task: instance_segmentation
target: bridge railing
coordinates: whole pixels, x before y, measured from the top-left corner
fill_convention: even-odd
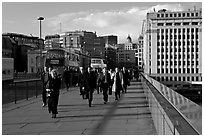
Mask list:
[[[189,135],[202,134],[202,108],[198,105],[181,95],[157,81],[147,75],[143,74],[141,74],[142,83],[149,105],[149,106],[157,133],[160,135],[172,135],[170,134],[177,135]]]
[[[14,102],[16,105],[17,101],[25,99],[27,100],[32,97],[36,97],[36,99],[38,95],[42,94],[42,84],[41,79],[26,79],[24,80],[18,80],[10,82],[2,82],[2,104],[5,104],[13,102]]]
[[[30,98],[35,97],[39,97],[37,96],[42,94],[43,87],[41,79],[39,77],[35,77],[35,75],[27,75],[29,76],[24,75],[24,76],[14,79],[14,81],[2,81],[2,104],[5,104],[13,102],[16,104],[17,102],[18,101],[26,99],[27,100]],[[78,82],[78,77],[77,73],[72,73],[74,74],[71,74],[70,80],[69,82],[71,87],[76,86],[76,85]],[[62,89],[66,87],[64,81],[64,79],[62,79],[61,84],[61,89]]]

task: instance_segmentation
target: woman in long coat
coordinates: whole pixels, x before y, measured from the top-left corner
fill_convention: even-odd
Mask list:
[[[115,100],[118,100],[120,97],[120,91],[122,90],[122,86],[124,82],[123,79],[122,71],[121,73],[118,68],[115,68],[114,83],[113,81],[112,91],[116,92],[115,93]]]
[[[52,111],[52,118],[56,118],[56,116],[58,113],[57,109],[59,97],[59,91],[61,84],[61,79],[57,77],[57,73],[55,69],[51,71],[51,77],[48,82],[47,86],[48,104],[48,110],[50,114]]]

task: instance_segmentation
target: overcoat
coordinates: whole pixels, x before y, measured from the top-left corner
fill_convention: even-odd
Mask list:
[[[113,90],[115,93],[117,88],[121,88],[124,82],[123,77],[123,76],[122,72],[117,72],[119,73],[120,83],[119,84],[121,85],[117,85],[116,80],[116,73],[114,74],[114,78],[112,79],[114,79],[112,88],[112,92]]]
[[[96,87],[96,76],[94,72],[92,70],[90,73],[87,71],[85,71],[83,77],[83,83],[82,81],[83,87],[86,89],[84,90],[89,92],[90,91],[94,91],[94,90]]]

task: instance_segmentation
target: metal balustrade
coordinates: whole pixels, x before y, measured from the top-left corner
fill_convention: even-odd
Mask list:
[[[195,135],[202,134],[202,108],[198,105],[164,85],[144,74],[141,74],[141,77],[143,88],[145,92],[147,100],[149,104],[150,112],[151,112],[153,121],[158,134],[161,135]]]
[[[2,82],[2,104],[5,104],[13,102],[14,102],[16,105],[17,101],[25,99],[27,100],[32,97],[36,97],[36,99],[38,95],[42,94],[42,88],[43,88],[42,84],[41,79],[35,79],[29,80],[29,79],[27,80],[19,80],[11,82]]]

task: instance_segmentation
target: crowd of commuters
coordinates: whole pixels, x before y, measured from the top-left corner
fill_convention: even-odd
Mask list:
[[[139,72],[135,70],[136,71],[129,70],[124,67],[120,70],[120,69],[116,67],[115,70],[109,69],[111,70],[107,70],[106,68],[94,70],[93,68],[89,67],[85,69],[82,67],[80,67],[78,72],[78,76],[76,81],[79,88],[79,95],[81,95],[83,99],[87,99],[90,108],[92,106],[93,94],[95,90],[96,90],[99,95],[102,91],[104,104],[107,104],[108,100],[108,96],[114,94],[115,98],[116,101],[120,99],[121,93],[126,93],[127,91],[127,86],[131,85],[130,84],[130,82],[133,78],[138,81],[139,76]],[[59,91],[61,87],[61,80],[62,82],[63,80],[67,90],[67,92],[71,84],[70,83],[70,78],[71,76],[70,71],[68,67],[65,67],[64,74],[60,76],[57,73],[56,69],[49,68],[45,67],[44,71],[41,73],[41,77],[43,84],[42,99],[43,103],[42,107],[48,106],[48,109],[49,113],[52,113],[52,118],[56,118],[56,116],[58,113],[57,109],[59,98]]]

